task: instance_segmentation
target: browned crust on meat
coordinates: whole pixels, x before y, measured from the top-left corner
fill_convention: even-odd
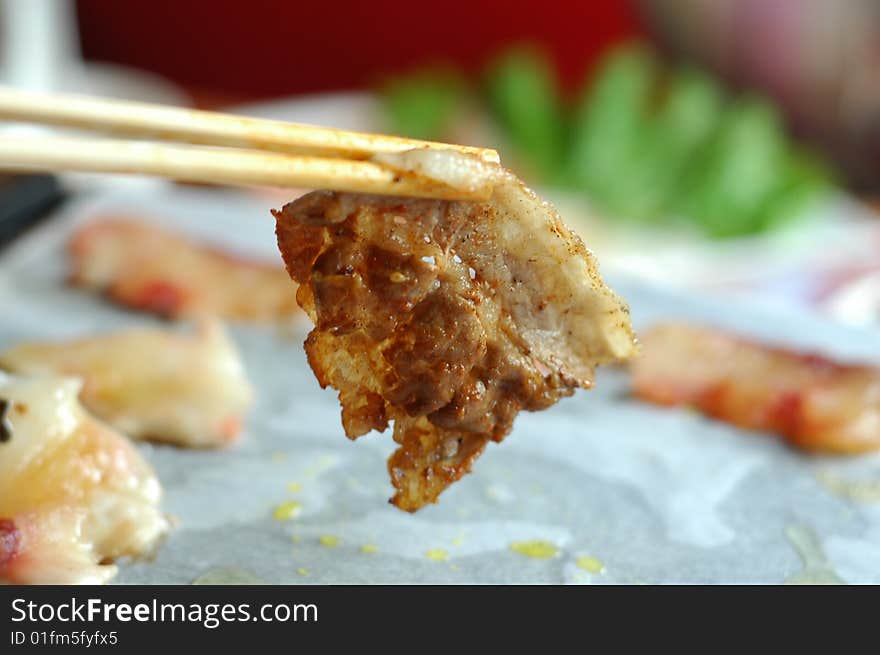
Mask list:
[[[482,204],[315,192],[274,211],[279,246],[291,277],[300,284],[297,300],[316,325],[304,345],[319,384],[339,389],[344,429],[351,439],[394,422],[394,439],[400,446],[387,463],[396,493],[390,502],[411,512],[436,499],[445,488],[469,471],[489,440],[500,441],[508,434],[519,410],[544,410],[577,387],[591,384],[592,368],[580,361],[571,364],[557,357],[537,358],[512,314],[545,311],[548,301],[529,269],[530,265],[499,249],[492,232],[502,218],[491,203]],[[516,294],[518,305],[514,309],[506,303]]]

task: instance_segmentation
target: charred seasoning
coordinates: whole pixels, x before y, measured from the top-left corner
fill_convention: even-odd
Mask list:
[[[4,443],[10,441],[13,435],[13,428],[11,423],[8,418],[8,412],[12,405],[11,401],[4,399],[0,399],[0,443]]]

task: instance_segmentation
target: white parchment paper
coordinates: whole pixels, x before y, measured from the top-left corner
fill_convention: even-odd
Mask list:
[[[372,434],[352,443],[343,436],[335,393],[318,389],[300,346],[309,326],[303,321],[293,328],[230,326],[259,397],[239,443],[227,451],[197,452],[144,444],[140,449],[156,468],[165,490],[164,507],[179,523],[152,561],[122,563],[116,583],[191,583],[198,578],[259,580],[269,583],[613,583],[834,581],[880,583],[880,455],[846,459],[804,456],[767,435],[747,433],[686,411],[656,408],[629,399],[624,371],[602,370],[593,391],[582,391],[546,412],[520,415],[512,434],[501,444],[490,444],[471,474],[442,495],[440,503],[409,516],[387,504],[391,489],[384,461],[393,449],[390,434]],[[104,214],[144,216],[238,251],[277,260],[269,198],[233,193],[156,185],[128,185],[112,193],[79,197],[0,256],[0,348],[22,339],[73,337],[154,320],[118,309],[87,293],[65,287],[64,242],[74,226]],[[629,300],[638,327],[660,318],[686,318],[730,327],[781,343],[809,347],[844,358],[880,361],[880,333],[840,327],[811,316],[786,313],[754,303],[734,305],[646,288],[612,272],[608,279]],[[529,557],[510,545],[534,540],[557,548],[552,558]],[[273,519],[274,508],[287,501],[299,502],[301,512],[290,521]]]

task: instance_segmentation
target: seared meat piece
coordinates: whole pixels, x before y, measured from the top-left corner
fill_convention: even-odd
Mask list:
[[[394,440],[401,445],[388,462],[395,493],[392,503],[411,512],[436,499],[447,486],[467,473],[489,440],[500,441],[507,435],[519,410],[543,410],[576,388],[591,386],[594,366],[628,357],[635,349],[627,308],[602,282],[591,254],[557,217],[554,210],[506,173],[491,202],[482,204],[322,192],[311,193],[276,211],[278,244],[292,278],[300,284],[297,300],[316,324],[305,343],[309,362],[323,388],[329,385],[339,390],[344,430],[351,439],[394,423]]]
[[[880,368],[840,364],[821,356],[799,353],[757,343],[713,328],[683,325],[662,325],[649,330],[643,337],[643,355],[633,364],[633,390],[638,397],[662,405],[689,405],[712,417],[746,428],[776,432],[798,447],[810,450],[836,452],[861,452],[880,448]]]
[[[104,582],[116,574],[115,559],[150,554],[171,525],[159,508],[161,487],[153,470],[129,440],[90,416],[76,401],[81,384],[76,379],[51,377],[21,378],[0,374],[0,411],[3,427],[0,437],[0,583],[25,584],[94,584]]]
[[[234,320],[268,322],[299,314],[295,301],[295,289],[281,267],[244,259],[193,241],[189,238],[146,223],[114,218],[104,218],[88,224],[74,235],[69,244],[71,263],[70,280],[72,284],[105,293],[110,299],[124,306],[170,318],[213,316]]]
[[[192,335],[151,328],[134,329],[65,342],[35,342],[21,343],[0,354],[0,367],[16,373],[32,375],[61,375],[81,378],[84,382],[80,400],[95,415],[133,438],[161,441],[187,447],[218,447],[227,445],[236,438],[240,430],[244,413],[251,404],[252,394],[240,357],[234,345],[218,322],[205,319]]]

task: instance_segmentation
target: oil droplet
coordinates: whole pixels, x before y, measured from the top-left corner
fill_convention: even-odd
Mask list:
[[[453,545],[458,546],[462,545],[464,541],[464,537],[459,536],[452,538],[451,542]]]
[[[205,572],[192,582],[193,585],[240,585],[267,584],[267,582],[245,570],[231,567],[216,567]]]
[[[331,468],[335,462],[335,458],[329,455],[322,455],[315,460],[306,470],[304,473],[307,479],[313,479]]]
[[[291,536],[291,540],[293,544],[299,544],[301,541],[301,536],[297,534],[295,534]]]
[[[298,482],[291,482],[286,485],[286,490],[292,493],[299,493],[302,489],[302,484]]]
[[[441,549],[434,548],[432,549],[428,549],[425,553],[426,558],[433,561],[444,561],[448,559],[448,554],[445,550]]]
[[[286,454],[281,452],[276,452],[271,454],[270,458],[273,463],[283,463],[286,459]]]
[[[821,471],[816,474],[817,480],[829,491],[838,495],[854,501],[865,503],[880,503],[880,480],[856,480],[843,478],[830,471]]]
[[[370,543],[366,543],[361,546],[360,550],[362,553],[369,554],[377,553],[380,549],[374,544]]]
[[[290,520],[296,518],[302,510],[302,505],[298,501],[284,501],[276,507],[273,513],[275,520],[280,521]]]
[[[828,561],[817,536],[812,530],[805,526],[799,525],[792,525],[785,528],[785,535],[802,559],[804,566],[801,571],[787,578],[783,583],[787,584],[845,584],[833,569]]]
[[[485,491],[487,498],[498,503],[505,504],[514,500],[514,494],[507,486],[500,484],[494,484],[487,487]]]
[[[582,556],[577,558],[576,565],[580,568],[591,573],[602,573],[605,569],[604,564],[597,558],[590,556]]]
[[[319,541],[322,546],[330,548],[337,547],[341,541],[339,537],[334,535],[323,535],[319,537]]]
[[[301,576],[306,578],[309,574],[309,570],[303,567],[301,567],[297,569],[297,573]]]
[[[513,551],[528,557],[540,559],[549,559],[557,556],[559,551],[557,546],[549,542],[538,540],[514,542],[509,544],[509,548]]]

